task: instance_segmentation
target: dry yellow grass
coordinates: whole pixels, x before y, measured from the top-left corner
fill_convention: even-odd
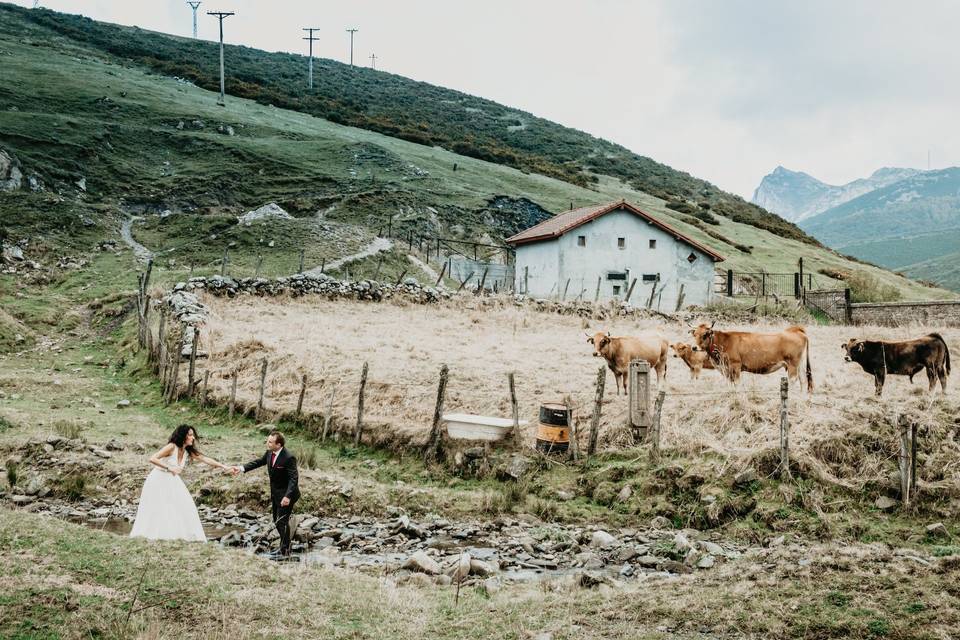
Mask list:
[[[589,424],[597,368],[604,361],[593,357],[583,331],[609,330],[616,336],[658,331],[672,341],[690,341],[686,326],[623,318],[602,322],[542,313],[508,304],[495,309],[482,309],[469,300],[437,306],[362,303],[313,299],[208,298],[211,314],[201,345],[210,353],[211,394],[223,403],[229,395],[231,371],[239,370],[238,401],[248,407],[256,405],[261,359],[267,357],[270,363],[265,405],[270,411],[291,412],[296,405],[302,373],[310,378],[304,412],[324,413],[332,390],[337,424],[350,430],[355,420],[360,371],[364,360],[370,363],[365,410],[367,432],[374,443],[415,444],[425,439],[433,412],[439,368],[445,362],[451,369],[445,411],[510,416],[506,373],[516,371],[521,418],[531,421],[526,435],[532,442],[539,404],[572,397],[582,432]],[[922,372],[911,385],[904,376],[889,376],[882,400],[874,399],[872,379],[855,364],[844,362],[840,345],[852,336],[903,340],[941,328],[912,326],[898,328],[809,326],[815,393],[811,396],[790,385],[791,452],[796,462],[824,480],[852,487],[885,480],[896,454],[895,423],[904,412],[921,426],[921,477],[960,488],[960,447],[951,439],[960,395],[949,383],[946,397],[926,394],[927,380]],[[722,471],[752,462],[762,471],[771,471],[779,441],[779,382],[782,372],[764,376],[746,374],[738,387],[731,387],[716,371],[704,371],[699,381],[692,381],[684,363],[671,357],[666,380],[661,445],[697,457],[709,452]],[[616,448],[629,445],[626,396],[616,396],[612,376],[608,375],[601,427],[601,447]],[[761,331],[779,330],[784,324],[723,325],[717,327]],[[955,355],[960,353],[957,335],[941,330]]]

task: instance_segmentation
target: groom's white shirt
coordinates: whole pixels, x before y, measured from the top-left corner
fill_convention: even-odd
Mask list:
[[[282,446],[281,448],[274,453],[275,452],[270,452],[270,456],[276,455],[274,456],[279,457],[279,454],[282,452],[283,448]],[[240,468],[242,473],[246,473],[246,471],[241,464]],[[276,457],[271,459],[275,461]],[[271,468],[273,465],[271,462],[270,464]]]

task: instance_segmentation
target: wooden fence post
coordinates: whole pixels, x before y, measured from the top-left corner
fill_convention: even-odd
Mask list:
[[[445,400],[445,391],[448,379],[449,371],[447,364],[441,366],[434,414],[430,434],[424,454],[424,463],[428,462],[433,459],[437,458],[440,451],[442,414]]]
[[[188,389],[187,394],[189,398],[192,398],[195,390],[195,379],[194,381],[196,359],[197,355],[198,345],[199,329],[194,326],[193,328],[191,350],[189,362]]]
[[[911,461],[911,490],[913,494],[916,494],[917,451],[917,425],[913,424],[911,426],[911,451],[910,455]]]
[[[681,283],[676,305],[675,312],[679,312],[683,305],[685,294],[684,290],[685,288],[685,284]]]
[[[399,286],[402,282],[407,273],[406,269],[402,271],[395,284],[395,286]]]
[[[476,291],[476,295],[480,295],[483,291],[488,271],[488,267],[485,267],[483,272],[482,277]]]
[[[591,456],[595,454],[598,438],[599,425],[602,409],[602,402],[604,394],[606,371],[608,367],[601,365],[598,370],[595,392],[595,397],[594,406],[590,429],[587,455]]]
[[[573,413],[573,400],[568,394],[564,399],[567,416],[567,423],[570,430],[570,441],[569,450],[573,461],[578,461],[580,457],[578,434]]]
[[[168,310],[165,304],[161,309],[160,320],[158,330],[158,334],[156,346],[156,352],[154,355],[154,371],[159,373],[163,365],[162,354],[166,337],[166,325]]]
[[[435,287],[439,287],[441,283],[446,272],[447,267],[447,263],[445,262],[444,261],[441,271],[435,284]]]
[[[653,301],[656,295],[657,287],[659,280],[654,280],[653,285],[651,291],[650,297],[648,300],[646,307],[648,309],[652,308]]]
[[[302,377],[300,390],[295,415],[295,417],[299,419],[301,415],[305,394],[307,382],[307,375],[303,373]]]
[[[516,393],[515,382],[515,375],[513,371],[508,374],[508,386],[511,404],[513,427],[513,439],[516,446],[522,449],[523,445],[523,437],[520,432],[519,417],[519,411]]]
[[[734,280],[733,275],[733,269],[728,269],[726,273],[726,295],[729,297],[733,297],[734,293],[734,288],[733,284]]]
[[[602,276],[598,276],[595,294],[594,301],[595,303],[598,302],[600,293],[602,278]]]
[[[305,249],[301,248],[299,254],[299,264],[298,273],[302,274],[304,270]]]
[[[265,381],[267,372],[268,364],[267,358],[264,358],[262,363],[259,396],[255,417],[258,422],[261,420],[264,404],[265,388]]]
[[[898,458],[900,476],[901,494],[901,499],[904,507],[908,507],[911,503],[912,483],[911,438],[911,433],[912,429],[907,420],[905,420],[901,414],[896,421],[899,436],[900,452]]]
[[[362,420],[364,401],[365,386],[367,381],[368,369],[368,363],[364,362],[362,370],[358,402],[357,420],[354,437],[354,447],[359,446],[362,434]]]
[[[853,324],[852,316],[851,295],[851,290],[848,288],[844,288],[844,319],[845,323],[849,325]]]
[[[201,407],[206,407],[207,403],[208,393],[208,385],[210,373],[210,369],[206,369],[204,373],[204,377],[202,389],[201,393],[200,404]]]
[[[239,369],[235,369],[233,373],[233,377],[231,389],[231,393],[229,403],[229,418],[233,420],[235,409],[236,394],[239,374]]]
[[[167,404],[177,401],[177,389],[179,373],[179,367],[182,356],[182,352],[184,344],[184,337],[185,331],[181,326],[180,336],[179,334],[176,351],[173,354],[173,363],[172,374],[170,382],[170,389]]]
[[[625,297],[625,302],[629,302],[630,299],[637,281],[637,278],[633,278]]]
[[[566,281],[561,298],[561,302],[564,302],[566,298],[570,282],[570,278],[569,277]]]
[[[632,429],[635,443],[643,442],[651,422],[650,415],[649,392],[649,380],[650,366],[648,360],[636,359],[630,362],[628,373],[629,415],[629,422]]]
[[[791,476],[789,465],[789,434],[788,411],[788,394],[789,382],[787,377],[782,377],[780,387],[780,475],[782,480],[789,480]]]
[[[652,424],[650,430],[649,436],[651,447],[649,456],[651,463],[656,464],[660,463],[660,445],[661,417],[662,409],[665,399],[665,391],[659,391],[654,406]]]
[[[524,266],[524,283],[523,294],[529,296],[529,271],[528,266]]]
[[[325,441],[328,435],[330,426],[332,421],[332,417],[336,386],[331,385],[331,389],[327,407],[327,410],[324,415],[324,422],[321,437],[321,441]]]

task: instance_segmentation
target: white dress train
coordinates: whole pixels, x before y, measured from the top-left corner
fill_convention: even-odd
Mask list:
[[[145,480],[130,536],[158,540],[207,541],[194,501],[181,477],[154,467]],[[189,452],[184,452],[183,464],[178,464],[177,459],[178,450],[176,449],[164,462],[169,466],[178,466],[183,470],[189,459]]]

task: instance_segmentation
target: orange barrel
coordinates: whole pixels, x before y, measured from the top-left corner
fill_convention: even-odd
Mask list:
[[[558,403],[548,403],[540,406],[539,419],[536,435],[536,449],[546,453],[566,452],[569,446],[570,431],[569,426],[569,414],[566,406]]]

